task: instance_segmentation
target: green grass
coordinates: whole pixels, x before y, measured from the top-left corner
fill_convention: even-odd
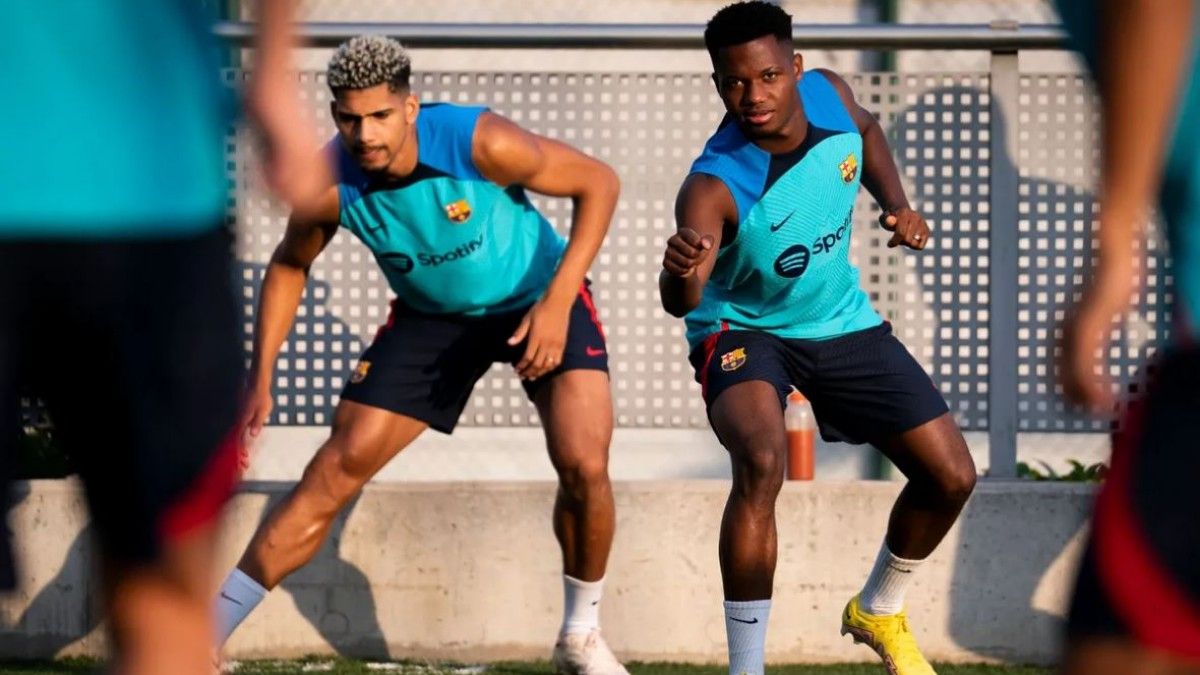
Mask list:
[[[277,675],[293,673],[329,673],[336,675],[396,673],[400,675],[548,675],[554,671],[548,662],[515,662],[497,663],[484,666],[469,666],[454,664],[433,664],[414,662],[384,663],[322,658],[311,658],[291,661],[252,661],[239,663],[234,671],[239,675]],[[98,671],[99,663],[91,660],[66,660],[51,663],[0,662],[0,675],[30,675],[52,673],[93,673]],[[882,675],[883,669],[879,664],[849,664],[845,665],[789,665],[768,667],[769,675]],[[634,663],[629,665],[630,675],[727,675],[725,666],[702,666],[666,663]],[[974,665],[962,666],[943,665],[937,667],[939,675],[1051,675],[1052,669],[1039,667]]]

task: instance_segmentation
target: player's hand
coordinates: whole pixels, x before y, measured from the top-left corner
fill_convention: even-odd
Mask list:
[[[261,142],[264,177],[271,191],[290,206],[293,212],[302,215],[314,209],[319,202],[319,198],[332,183],[332,171],[325,154],[319,151],[315,133],[315,127],[303,112],[298,87],[285,78],[272,78],[265,81],[255,81],[247,96],[247,109],[258,131]]]
[[[668,239],[663,262],[663,267],[668,273],[685,279],[695,274],[697,267],[711,255],[715,241],[711,235],[702,235],[689,228],[681,228]]]
[[[247,445],[259,436],[273,408],[273,395],[268,386],[256,386],[250,392],[247,398],[241,422],[241,427],[244,432],[244,438]]]
[[[894,233],[886,246],[893,248],[902,245],[914,250],[923,250],[930,239],[930,229],[924,218],[910,207],[902,207],[894,210],[883,212],[879,218],[881,226],[886,230]]]
[[[1109,265],[1101,265],[1085,291],[1082,300],[1069,314],[1063,326],[1061,347],[1059,355],[1058,371],[1064,394],[1068,401],[1085,407],[1097,414],[1112,414],[1116,403],[1111,381],[1104,373],[1104,359],[1115,322],[1119,320],[1127,308],[1133,288],[1133,272],[1131,260]]]
[[[516,346],[525,341],[526,345],[522,358],[515,366],[515,370],[519,377],[526,380],[534,380],[555,369],[561,363],[566,341],[569,323],[571,304],[559,306],[543,298],[531,307],[507,342],[511,346]]]

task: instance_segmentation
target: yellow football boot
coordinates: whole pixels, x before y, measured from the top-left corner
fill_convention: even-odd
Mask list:
[[[863,643],[870,647],[880,656],[889,675],[936,675],[934,670],[922,655],[908,626],[906,616],[903,611],[893,615],[878,616],[869,614],[863,610],[856,594],[849,602],[843,611],[841,635],[851,634],[855,643]]]

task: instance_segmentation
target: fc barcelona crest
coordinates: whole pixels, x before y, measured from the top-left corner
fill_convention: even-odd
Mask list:
[[[445,205],[444,209],[448,218],[455,223],[462,223],[468,220],[472,213],[471,206],[464,198],[450,204]]]
[[[738,348],[726,353],[721,356],[721,366],[722,370],[728,372],[736,370],[742,366],[746,360],[746,352],[745,348]]]
[[[366,378],[372,363],[368,361],[360,361],[352,374],[350,380],[351,383],[356,384],[361,382]]]
[[[847,157],[839,166],[843,181],[847,183],[851,183],[857,175],[858,169],[858,163],[854,153],[850,153]]]

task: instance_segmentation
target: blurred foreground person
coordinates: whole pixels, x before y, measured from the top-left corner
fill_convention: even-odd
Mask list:
[[[1144,398],[1133,402],[1114,441],[1111,470],[1097,500],[1092,536],[1082,564],[1070,614],[1064,672],[1070,675],[1141,675],[1200,673],[1200,506],[1196,484],[1200,471],[1200,313],[1200,82],[1195,67],[1199,13],[1193,0],[1059,0],[1063,19],[1093,72],[1101,99],[1103,156],[1097,260],[1080,303],[1074,309],[1064,329],[1060,373],[1067,398],[1103,414],[1113,410],[1113,392],[1102,361],[1115,325],[1127,309],[1136,285],[1134,242],[1155,198],[1165,224],[1175,282],[1171,337],[1151,369],[1150,385]]]
[[[0,114],[0,365],[0,477],[6,497],[20,421],[19,392],[27,391],[46,402],[59,440],[81,475],[98,539],[103,595],[112,641],[112,670],[126,675],[206,673],[213,629],[209,601],[217,514],[234,487],[238,463],[241,351],[231,273],[232,240],[225,226],[228,181],[224,169],[224,141],[235,103],[221,83],[211,17],[193,0],[126,0],[114,2],[11,0],[0,25],[0,57],[10,98]],[[298,83],[288,72],[292,2],[263,3],[258,69],[246,99],[265,140],[268,182],[291,204],[305,209],[324,179],[310,128],[298,114]],[[9,540],[0,540],[0,585],[10,590],[18,583]]]

